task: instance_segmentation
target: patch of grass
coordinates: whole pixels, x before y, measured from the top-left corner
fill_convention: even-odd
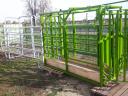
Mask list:
[[[14,96],[14,94],[9,92],[8,92],[3,95],[1,96]]]

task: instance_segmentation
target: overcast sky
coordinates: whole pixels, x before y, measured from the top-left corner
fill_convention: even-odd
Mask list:
[[[0,0],[0,22],[2,19],[3,21],[5,17],[17,17],[25,15],[24,13],[25,11],[23,0]],[[68,9],[70,7],[78,7],[87,6],[101,4],[112,2],[118,1],[120,0],[50,0],[52,1],[52,5],[53,9]]]

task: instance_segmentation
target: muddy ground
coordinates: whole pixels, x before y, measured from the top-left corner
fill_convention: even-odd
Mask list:
[[[90,96],[90,88],[94,87],[93,86],[85,82],[79,80],[75,78],[64,75],[61,77],[56,76],[58,75],[52,75],[47,72],[48,71],[39,70],[35,61],[29,58],[21,58],[15,59],[10,61],[5,59],[3,54],[0,54],[0,96]]]

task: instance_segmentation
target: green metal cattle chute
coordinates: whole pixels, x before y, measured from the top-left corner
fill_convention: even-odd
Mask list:
[[[41,14],[41,22],[43,34],[44,55],[45,61],[50,60],[48,59],[53,59],[54,61],[59,60],[63,61],[65,65],[65,68],[63,69],[66,73],[70,73],[69,69],[70,63],[72,63],[81,67],[90,68],[99,72],[99,76],[100,84],[102,85],[106,84],[111,81],[119,81],[119,80],[123,74],[123,80],[126,81],[126,74],[128,51],[128,10],[123,10],[121,6],[101,5],[97,5],[99,6],[94,6],[78,8],[70,8],[67,10],[61,10],[57,12],[54,12]],[[78,19],[82,17],[82,15],[86,15],[86,19],[80,20]],[[89,14],[92,12],[93,15],[87,16],[87,14]],[[77,16],[79,13],[81,17]],[[89,20],[88,17],[92,17]]]

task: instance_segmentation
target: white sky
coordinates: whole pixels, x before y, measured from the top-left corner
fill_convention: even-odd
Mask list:
[[[24,4],[23,0],[0,0],[0,21],[4,20],[5,17],[17,17],[25,15],[24,13],[25,11]],[[120,1],[118,0],[51,0],[53,9],[68,9],[70,7],[82,7],[94,5],[107,3],[111,2]]]

